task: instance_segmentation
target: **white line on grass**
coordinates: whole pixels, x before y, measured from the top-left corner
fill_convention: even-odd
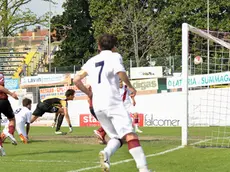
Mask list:
[[[203,143],[211,140],[212,139],[204,139],[206,140],[202,140],[191,144],[190,145],[194,146],[194,145]]]
[[[145,157],[152,157],[161,155],[171,152],[175,151],[179,149],[184,148],[184,146],[179,146],[175,148],[174,148],[161,152],[153,154],[148,155]],[[89,170],[93,169],[100,168],[100,166],[94,166],[90,167],[82,168],[81,169],[69,171],[67,172],[80,172]],[[132,159],[125,159],[127,160],[116,161],[118,162],[111,163],[111,165],[116,165],[132,161],[135,161]]]

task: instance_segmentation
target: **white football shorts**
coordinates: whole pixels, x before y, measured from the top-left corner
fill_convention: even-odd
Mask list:
[[[101,125],[111,139],[112,138],[122,139],[126,134],[134,132],[131,118],[129,114],[125,108],[123,104],[115,106],[107,110],[105,110],[95,111],[97,117]]]

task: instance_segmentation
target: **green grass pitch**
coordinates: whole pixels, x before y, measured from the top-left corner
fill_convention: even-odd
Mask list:
[[[31,143],[26,145],[20,142],[18,137],[16,137],[19,142],[17,146],[13,146],[7,139],[4,146],[7,156],[3,157],[0,157],[0,172],[71,172],[83,171],[94,172],[102,171],[99,167],[98,152],[103,149],[105,145],[99,145],[93,134],[93,127],[81,128],[75,127],[73,133],[62,136],[54,134],[54,129],[50,127],[31,127],[30,135]],[[145,133],[139,134],[144,151],[149,156],[147,159],[150,169],[157,172],[218,172],[216,171],[226,172],[230,172],[230,149],[226,148],[206,148],[204,149],[190,146],[166,153],[166,151],[180,146],[180,128],[141,128]],[[111,159],[111,172],[137,172],[134,161],[124,161],[132,159],[132,158],[127,149],[127,144],[124,144],[122,148],[117,151]],[[63,127],[63,131],[68,131],[68,128]]]

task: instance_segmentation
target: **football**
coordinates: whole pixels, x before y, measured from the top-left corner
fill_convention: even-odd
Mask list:
[[[201,56],[196,56],[194,59],[194,64],[198,65],[199,64],[203,63],[203,60]]]

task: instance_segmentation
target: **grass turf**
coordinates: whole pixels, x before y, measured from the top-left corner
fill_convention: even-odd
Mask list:
[[[104,148],[104,145],[99,145],[93,134],[93,127],[79,128],[75,128],[73,133],[63,136],[54,134],[54,130],[50,127],[33,127],[32,125],[30,135],[31,143],[26,145],[20,142],[18,137],[16,136],[19,143],[17,146],[12,146],[7,139],[4,146],[7,156],[3,157],[0,157],[0,172],[10,172],[14,171],[19,172],[64,172],[71,171],[76,172],[80,169],[86,169],[93,166],[90,170],[81,170],[84,171],[94,172],[100,171],[98,157],[98,152]],[[149,167],[157,172],[194,172],[217,171],[228,172],[230,165],[230,149],[210,148],[203,149],[190,146],[160,155],[158,153],[180,146],[180,128],[160,128],[150,128],[146,127],[141,129],[145,132],[140,134],[141,142],[146,155],[156,155],[147,158]],[[137,171],[134,161],[125,162],[123,161],[132,158],[127,149],[127,145],[125,143],[122,148],[117,151],[111,159],[111,172],[133,172]],[[68,131],[68,128],[63,127],[63,131]],[[112,164],[118,162],[121,164]]]

